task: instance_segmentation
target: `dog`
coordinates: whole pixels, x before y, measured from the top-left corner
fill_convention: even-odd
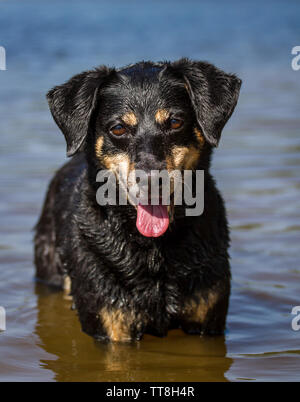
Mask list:
[[[224,203],[210,172],[210,162],[213,149],[218,145],[222,130],[237,104],[241,81],[236,75],[226,73],[208,63],[184,58],[174,62],[141,62],[118,69],[104,66],[76,75],[67,82],[50,90],[47,97],[52,116],[65,137],[68,157],[73,158],[57,172],[50,184],[41,215],[36,227],[35,238],[35,262],[37,279],[62,289],[69,284],[70,291],[83,331],[97,339],[119,342],[140,340],[145,333],[165,337],[170,329],[181,328],[186,334],[213,335],[222,334],[225,330],[231,279],[228,250],[230,239]],[[198,216],[186,216],[181,205],[157,205],[147,209],[144,205],[99,205],[95,197],[101,183],[96,181],[97,174],[103,170],[115,173],[122,162],[131,173],[141,169],[149,175],[152,170],[189,170],[194,175],[197,170],[204,170],[204,212]]]

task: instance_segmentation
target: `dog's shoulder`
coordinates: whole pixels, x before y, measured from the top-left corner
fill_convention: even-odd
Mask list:
[[[51,182],[49,187],[49,191],[53,193],[57,198],[64,198],[71,194],[80,183],[82,181],[82,177],[86,175],[87,169],[87,162],[84,153],[80,153],[73,157],[67,162],[57,170]]]

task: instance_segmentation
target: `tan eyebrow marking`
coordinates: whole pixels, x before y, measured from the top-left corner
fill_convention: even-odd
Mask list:
[[[166,109],[158,109],[155,115],[155,119],[157,123],[162,124],[169,118],[170,114]]]
[[[129,113],[125,113],[122,117],[122,121],[123,119],[124,123],[130,126],[134,126],[137,125],[137,119],[136,115],[132,112],[127,112]]]

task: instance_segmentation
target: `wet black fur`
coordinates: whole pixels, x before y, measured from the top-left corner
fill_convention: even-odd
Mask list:
[[[38,278],[56,286],[62,287],[63,278],[67,273],[72,279],[72,295],[84,332],[103,339],[107,335],[98,314],[103,306],[109,311],[117,310],[135,318],[130,327],[131,339],[139,339],[145,332],[165,336],[169,328],[180,327],[188,333],[209,334],[224,332],[230,289],[230,272],[228,252],[229,238],[224,204],[209,170],[212,147],[217,145],[222,129],[232,113],[237,101],[241,82],[236,76],[227,74],[207,63],[183,59],[173,63],[140,63],[117,70],[103,67],[77,75],[64,84],[53,89],[47,95],[52,115],[66,138],[68,156],[77,154],[57,172],[50,185],[42,213],[36,229],[35,242],[35,260]],[[104,137],[103,154],[111,154],[126,151],[137,168],[148,170],[165,168],[165,159],[172,145],[199,146],[193,130],[197,126],[206,138],[197,168],[205,170],[205,212],[199,217],[185,217],[182,208],[175,207],[175,218],[164,235],[157,238],[145,238],[135,229],[136,211],[133,206],[99,206],[96,201],[97,184],[95,180],[97,171],[103,167],[101,160],[95,154],[95,142],[100,135]],[[219,295],[218,302],[208,313],[204,323],[190,321],[183,312],[183,306],[193,300],[198,301],[200,294],[205,300],[212,290]],[[176,132],[171,132],[168,126],[158,127],[153,117],[158,108],[166,108],[184,120],[183,128]],[[118,139],[111,134],[110,128],[119,123],[119,116],[132,109],[140,121],[137,128],[128,127],[128,133]]]

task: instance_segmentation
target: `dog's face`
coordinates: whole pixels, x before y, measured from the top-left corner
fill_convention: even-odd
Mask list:
[[[108,169],[116,169],[121,161],[128,166],[128,170],[140,169],[147,173],[156,170],[194,169],[199,159],[201,149],[204,145],[205,141],[198,126],[186,85],[183,81],[175,78],[165,70],[164,66],[154,66],[150,64],[139,64],[127,69],[119,71],[111,81],[101,91],[95,126],[96,137],[95,144],[95,153],[102,166]]]
[[[233,75],[226,74],[210,64],[183,59],[173,63],[140,63],[118,70],[102,67],[96,70],[77,75],[65,84],[50,91],[48,97],[50,108],[54,118],[66,137],[68,156],[73,155],[86,144],[92,144],[92,154],[99,169],[107,169],[119,174],[121,166],[126,169],[126,175],[142,170],[149,178],[152,170],[160,171],[191,170],[205,167],[206,151],[209,153],[211,147],[217,145],[223,128],[233,111],[237,101],[241,82]],[[163,205],[151,206],[138,206],[137,227],[144,236],[160,236],[167,228],[169,223],[168,219],[172,209]]]

